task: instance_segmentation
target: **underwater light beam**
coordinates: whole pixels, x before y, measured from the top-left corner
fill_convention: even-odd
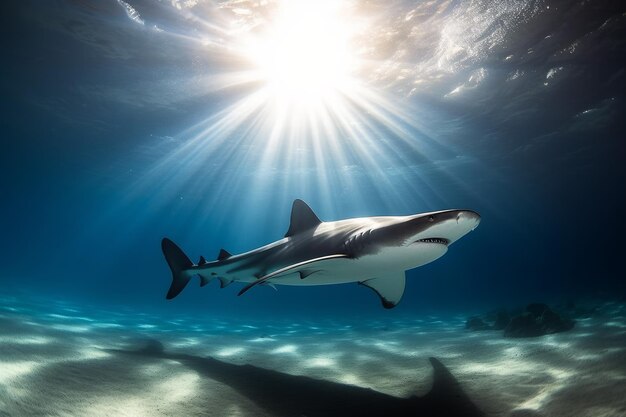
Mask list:
[[[217,191],[247,188],[255,190],[280,189],[285,198],[292,197],[289,190],[298,189],[298,195],[316,193],[333,211],[331,195],[347,191],[358,205],[374,199],[389,209],[412,211],[415,200],[429,194],[428,190],[416,189],[415,182],[424,184],[419,164],[428,163],[430,168],[437,169],[435,160],[450,157],[450,153],[421,127],[415,105],[376,88],[370,77],[376,63],[366,56],[377,33],[371,26],[375,23],[355,1],[278,1],[248,6],[246,13],[241,13],[241,3],[222,3],[217,11],[207,17],[206,25],[197,25],[195,32],[163,26],[159,36],[171,36],[180,41],[195,36],[193,43],[220,62],[200,88],[205,88],[206,95],[219,95],[222,109],[209,106],[206,118],[173,138],[181,145],[166,150],[163,157],[133,185],[134,189],[129,195],[151,194],[157,201],[170,201],[172,196],[195,194],[199,220],[207,217],[212,205],[240,207],[253,202],[253,194],[227,192],[225,196]],[[206,180],[219,175],[219,185]],[[198,13],[191,22],[203,21]],[[183,15],[193,14],[192,10],[184,10]],[[158,189],[153,186],[158,178]]]

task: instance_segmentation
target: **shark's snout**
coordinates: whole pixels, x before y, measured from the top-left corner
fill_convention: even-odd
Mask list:
[[[453,226],[448,228],[448,235],[446,236],[451,243],[459,239],[468,233],[474,230],[479,224],[481,219],[480,215],[476,212],[471,210],[456,210],[455,222],[451,225]]]
[[[459,210],[457,216],[456,215],[457,224],[464,225],[471,227],[470,231],[475,229],[479,224],[481,219],[480,215],[476,212],[471,210]]]
[[[429,226],[421,230],[414,241],[417,243],[436,243],[446,245],[453,243],[474,229],[479,225],[481,217],[477,212],[470,210],[447,210],[428,214],[427,219]]]

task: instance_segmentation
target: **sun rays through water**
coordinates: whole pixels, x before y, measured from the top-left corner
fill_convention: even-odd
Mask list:
[[[201,119],[162,144],[161,156],[131,187],[123,204],[130,204],[135,196],[151,194],[151,206],[172,209],[172,201],[186,200],[187,208],[173,207],[184,216],[194,215],[198,225],[210,215],[217,225],[222,223],[213,210],[235,216],[240,208],[252,205],[261,216],[272,215],[287,218],[289,203],[294,197],[310,200],[323,213],[338,215],[334,201],[351,201],[355,208],[353,215],[372,214],[358,207],[369,207],[381,212],[400,214],[447,204],[428,177],[434,173],[462,190],[463,183],[440,166],[441,161],[454,161],[460,154],[452,145],[439,140],[433,133],[433,111],[391,88],[386,88],[381,71],[389,71],[389,62],[377,59],[376,43],[383,34],[376,24],[377,16],[356,1],[293,1],[270,2],[226,2],[205,19],[196,9],[182,8],[176,12],[200,29],[181,33],[180,27],[158,26],[159,35],[175,37],[193,45],[209,56],[229,64],[208,68],[206,80],[197,87],[208,97],[207,112]],[[276,204],[267,206],[268,197],[282,202],[285,212],[276,213]],[[189,205],[196,207],[192,214]]]

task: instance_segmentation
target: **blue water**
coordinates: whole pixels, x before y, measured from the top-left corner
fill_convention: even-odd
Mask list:
[[[7,305],[46,300],[97,309],[186,320],[190,317],[218,317],[223,320],[255,320],[255,327],[288,320],[325,320],[326,327],[353,325],[360,320],[400,321],[442,315],[458,326],[469,315],[500,308],[519,308],[534,300],[554,304],[619,302],[624,301],[625,167],[626,9],[619,1],[522,1],[345,3],[342,25],[355,27],[350,40],[358,62],[348,75],[354,83],[321,99],[319,107],[274,98],[243,43],[268,29],[278,5],[211,1],[60,1],[19,1],[6,6],[2,19],[0,204],[0,291]],[[322,220],[381,215],[403,215],[454,208],[475,210],[482,215],[480,227],[453,245],[443,258],[407,273],[407,287],[400,305],[385,311],[374,293],[356,285],[258,288],[238,298],[239,283],[220,290],[215,282],[201,289],[195,280],[173,301],[164,300],[172,277],[159,248],[162,237],[170,237],[193,259],[215,259],[221,248],[238,254],[282,238],[288,227],[291,204],[296,197],[307,202]]]
[[[414,116],[416,125],[403,127],[417,144],[406,144],[392,132],[376,131],[391,149],[370,177],[370,162],[347,151],[344,165],[334,164],[336,149],[290,150],[287,137],[270,165],[262,164],[259,139],[236,131],[223,138],[208,138],[221,146],[203,143],[181,150],[194,136],[186,130],[196,123],[203,123],[247,91],[245,84],[236,91],[198,91],[196,78],[227,70],[224,56],[216,64],[209,50],[133,23],[118,3],[60,3],[56,5],[14,6],[4,41],[3,117],[3,280],[7,286],[104,301],[160,305],[169,275],[157,246],[161,237],[170,236],[194,256],[214,257],[221,246],[237,253],[283,237],[293,198],[304,198],[325,221],[365,215],[395,215],[449,208],[472,208],[484,218],[478,231],[457,245],[440,261],[410,273],[409,289],[401,309],[417,309],[426,304],[448,308],[512,296],[535,297],[623,290],[621,263],[624,201],[620,191],[624,180],[622,20],[616,4],[579,5],[563,2],[525,22],[510,18],[516,32],[490,33],[488,27],[475,47],[483,52],[453,60],[443,81],[408,96],[404,84],[374,87],[406,106]],[[212,288],[188,293],[185,304],[220,309],[316,308],[319,298],[342,299],[323,308],[370,309],[369,295],[352,288],[289,289],[238,299]],[[176,10],[149,2],[134,6],[166,31],[200,32],[198,27],[184,25]],[[485,79],[457,98],[444,97],[480,69],[487,71]],[[426,52],[407,58],[412,66],[427,65],[439,44],[424,44]],[[445,25],[465,7],[460,5],[432,18]],[[472,10],[484,19],[497,19],[497,8]],[[340,150],[367,140],[336,138]],[[399,2],[380,25],[395,18],[404,5]],[[484,51],[484,37],[494,37],[495,52]],[[362,151],[375,164],[382,150]],[[402,47],[404,40],[398,38],[387,47]],[[563,68],[553,78],[546,78],[552,68]],[[567,28],[555,23],[568,16]],[[508,81],[518,70],[526,76]],[[572,44],[573,52],[561,52]]]

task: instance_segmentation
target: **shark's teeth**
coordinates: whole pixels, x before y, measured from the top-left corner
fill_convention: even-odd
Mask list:
[[[427,238],[425,239],[421,239],[416,241],[417,244],[417,242],[426,243],[432,243],[446,245],[450,242],[446,239],[442,238]]]

